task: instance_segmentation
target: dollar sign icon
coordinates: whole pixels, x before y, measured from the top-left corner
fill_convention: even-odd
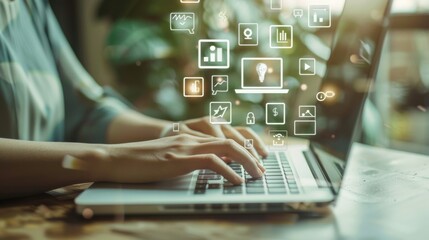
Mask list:
[[[277,107],[275,108],[273,108],[272,112],[273,110],[273,116],[276,117],[280,114],[279,113],[277,109]]]

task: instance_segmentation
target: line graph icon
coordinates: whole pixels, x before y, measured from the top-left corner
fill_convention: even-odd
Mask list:
[[[229,76],[225,75],[213,75],[211,79],[212,93],[212,95],[217,95],[217,93],[223,93],[228,92],[229,88]]]

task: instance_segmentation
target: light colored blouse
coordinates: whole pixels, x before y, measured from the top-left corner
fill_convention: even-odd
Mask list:
[[[0,138],[8,138],[39,141],[63,141],[101,143],[106,142],[106,132],[109,124],[115,116],[129,107],[115,96],[114,92],[99,86],[85,70],[81,65],[72,51],[60,28],[47,0],[0,0]]]

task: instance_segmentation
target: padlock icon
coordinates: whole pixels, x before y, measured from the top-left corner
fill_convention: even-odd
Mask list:
[[[246,120],[246,124],[249,125],[254,125],[255,123],[255,116],[253,112],[249,112],[247,115]]]

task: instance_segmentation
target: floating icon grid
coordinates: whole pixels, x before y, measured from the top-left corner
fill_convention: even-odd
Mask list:
[[[241,88],[235,89],[235,94],[287,94],[290,90],[284,87],[284,63],[283,58],[266,56],[247,56],[238,60],[242,62],[240,67],[241,75]],[[218,98],[229,91],[231,81],[236,81],[223,71],[230,68],[231,54],[231,39],[215,39],[199,39],[197,48],[198,68],[202,70],[211,70],[211,96]],[[258,47],[264,44],[269,48],[276,49],[294,49],[294,29],[292,25],[273,25],[262,28],[259,22],[242,22],[237,25],[237,36],[235,44],[239,47],[244,48]],[[308,28],[326,28],[331,27],[332,23],[331,9],[330,5],[315,4],[309,3],[307,9],[301,8],[292,9],[291,16],[301,21],[308,20]],[[310,105],[301,105],[299,109],[298,119],[294,120],[294,136],[316,135],[317,130],[317,123],[316,106]],[[198,22],[194,12],[171,12],[170,17],[170,31],[181,33],[195,34]],[[233,104],[229,101],[211,101],[210,106],[210,123],[215,124],[232,124]],[[268,102],[265,106],[265,125],[286,125],[286,102]],[[204,97],[204,77],[184,77],[183,82],[183,97]],[[317,63],[315,58],[299,58],[299,76],[313,76],[317,74]],[[283,146],[288,135],[286,130],[281,130],[273,135],[273,146]],[[268,0],[270,13],[282,12],[285,6],[282,0]],[[255,125],[257,121],[255,113],[250,111],[246,113],[240,118],[244,125]],[[335,93],[331,91],[317,93],[316,100],[321,101],[334,97]],[[184,4],[199,4],[201,0],[179,0]],[[269,37],[269,42],[261,42],[259,38],[264,30],[264,35]],[[223,8],[219,13],[219,17],[227,21],[226,12]],[[250,146],[251,139],[246,139],[244,146]]]

